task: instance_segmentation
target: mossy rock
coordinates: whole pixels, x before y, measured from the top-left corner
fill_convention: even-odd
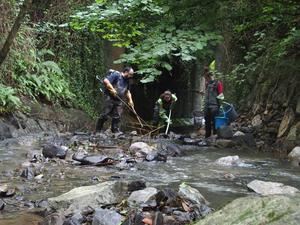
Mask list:
[[[286,196],[276,195],[264,197],[253,196],[249,197],[245,197],[237,199],[227,205],[222,209],[208,216],[202,220],[195,224],[198,225],[263,225],[271,224],[274,225],[286,224],[293,225],[298,225],[300,220],[300,195]]]

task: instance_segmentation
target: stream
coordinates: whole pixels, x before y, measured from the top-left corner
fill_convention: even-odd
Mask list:
[[[41,153],[41,145],[54,137],[40,134],[38,135],[28,136],[16,139],[8,139],[0,142],[0,184],[7,184],[11,187],[16,187],[16,195],[10,198],[3,199],[7,204],[4,210],[0,211],[0,225],[14,225],[37,224],[42,219],[35,214],[29,213],[33,209],[32,202],[60,195],[76,187],[95,184],[104,181],[112,179],[141,180],[145,181],[148,187],[163,187],[178,188],[179,184],[184,182],[199,190],[204,197],[210,202],[210,206],[218,210],[227,203],[239,197],[254,194],[247,190],[246,184],[255,179],[267,181],[280,182],[300,189],[300,172],[299,168],[293,167],[287,160],[277,157],[271,153],[264,153],[253,150],[229,149],[224,149],[209,147],[197,147],[192,150],[187,151],[184,156],[176,157],[168,157],[167,162],[146,162],[138,163],[132,168],[122,170],[114,166],[97,167],[95,166],[81,166],[70,163],[65,163],[64,160],[51,160],[43,164],[43,172],[44,178],[40,180],[27,180],[19,176],[21,169],[21,164],[27,161],[30,154],[37,153]],[[214,162],[219,158],[230,155],[238,155],[244,162],[241,166],[229,167],[219,165]],[[16,204],[19,200],[23,204]]]

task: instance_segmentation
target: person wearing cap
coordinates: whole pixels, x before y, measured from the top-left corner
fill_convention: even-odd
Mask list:
[[[223,99],[224,101],[223,87],[222,82],[214,78],[213,74],[210,71],[208,67],[204,67],[205,88],[205,93],[201,93],[205,96],[204,104],[204,108],[205,130],[205,138],[207,138],[211,136],[212,130],[214,135],[215,133],[216,135],[215,122],[215,118],[219,113],[220,104]]]
[[[171,93],[169,90],[166,90],[166,91],[162,93],[157,101],[156,101],[154,109],[153,120],[153,124],[154,126],[158,126],[160,124],[167,124],[172,122],[170,121],[168,116],[171,109],[173,109],[174,106],[177,99],[176,95]]]
[[[123,110],[123,105],[121,99],[124,100],[125,98],[132,109],[134,106],[131,93],[129,89],[129,78],[133,77],[134,71],[131,67],[125,67],[122,72],[117,71],[113,70],[110,70],[108,76],[104,78],[103,83],[105,88],[104,93],[105,97],[104,102],[102,113],[97,121],[96,126],[96,132],[100,132],[103,128],[105,122],[108,120],[109,116],[112,118],[111,125],[111,131],[114,133],[119,132],[119,124]]]

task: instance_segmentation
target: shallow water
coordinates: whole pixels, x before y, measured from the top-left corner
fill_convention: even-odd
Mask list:
[[[66,164],[61,160],[45,163],[43,171],[44,177],[42,181],[29,181],[19,177],[21,163],[27,161],[26,154],[35,151],[40,151],[41,145],[44,141],[45,137],[41,136],[28,136],[21,139],[4,141],[0,143],[0,166],[1,184],[6,183],[16,187],[19,190],[14,198],[21,198],[28,201],[44,199],[64,193],[75,187],[95,184],[92,178],[95,177],[101,182],[109,179],[113,176],[129,180],[143,180],[147,182],[147,186],[178,188],[179,184],[184,182],[198,189],[207,200],[211,203],[211,207],[217,209],[223,206],[230,201],[238,197],[252,194],[246,189],[246,184],[255,179],[278,182],[293,186],[300,189],[300,170],[285,160],[275,157],[270,153],[261,153],[254,151],[227,149],[219,149],[200,147],[186,153],[186,156],[169,158],[166,163],[160,162],[148,162],[140,163],[130,170],[120,170],[113,166],[105,167],[83,166],[77,166],[70,164]],[[8,204],[0,214],[0,225],[14,225],[37,224],[39,217],[27,213],[27,207],[20,208]],[[229,167],[217,165],[215,162],[218,158],[230,155],[237,155],[245,162],[239,167]],[[227,174],[234,175],[233,179],[226,178]]]

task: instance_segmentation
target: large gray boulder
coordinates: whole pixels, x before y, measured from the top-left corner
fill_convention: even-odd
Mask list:
[[[133,207],[140,206],[147,203],[148,202],[155,199],[155,195],[159,192],[158,191],[156,188],[152,187],[147,187],[149,188],[145,188],[145,189],[132,192],[128,199],[128,203],[130,207]]]
[[[182,183],[179,187],[179,189],[178,194],[184,199],[190,200],[191,201],[195,203],[196,204],[200,204],[198,205],[204,204],[208,205],[209,203],[198,190],[184,183]]]
[[[254,180],[247,184],[247,186],[248,188],[259,194],[263,195],[267,195],[286,194],[294,194],[300,191],[296,188],[289,186],[287,186],[281,183],[273,182],[267,182],[258,180]]]
[[[288,155],[288,158],[292,161],[294,165],[296,165],[300,166],[300,147],[299,146],[295,147]]]
[[[94,208],[98,208],[104,205],[116,204],[122,201],[127,191],[128,183],[119,181],[109,181],[105,182],[95,185],[89,186],[85,186],[72,189],[72,190],[57,197],[50,198],[48,199],[50,207],[56,210],[67,210],[69,213],[74,212],[79,210],[80,211],[88,207]]]
[[[194,225],[263,225],[298,225],[300,216],[300,195],[290,196],[274,195],[276,196],[269,196],[261,197],[257,196],[245,197],[237,199],[227,205],[222,209],[216,212],[209,215]]]

